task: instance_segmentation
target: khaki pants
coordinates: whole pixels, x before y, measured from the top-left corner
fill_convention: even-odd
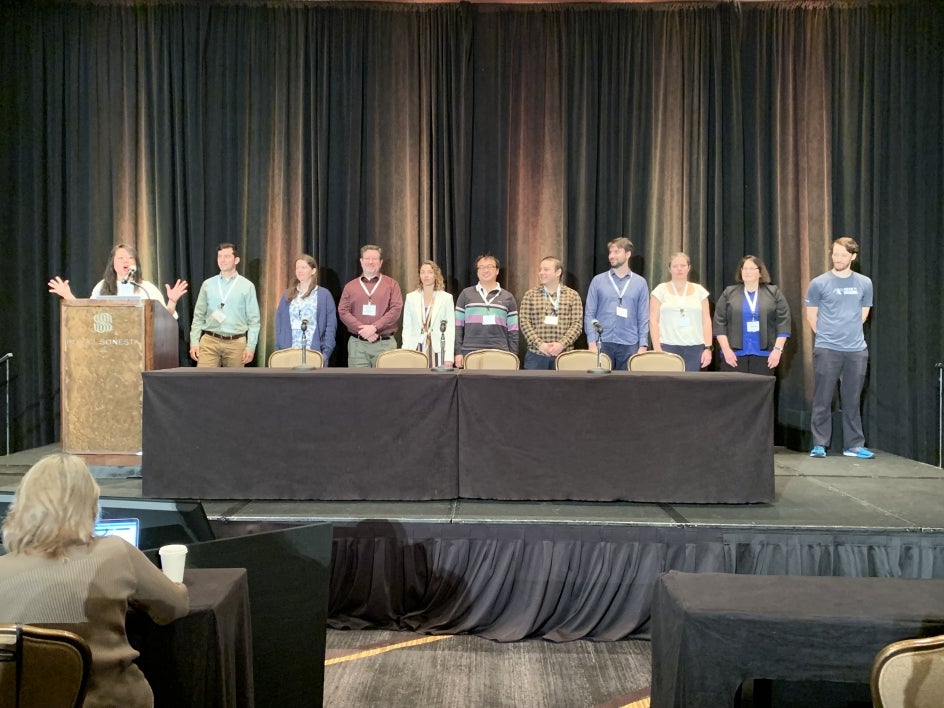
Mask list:
[[[348,343],[348,368],[372,368],[378,356],[385,351],[393,350],[397,348],[397,341],[392,337],[385,340],[379,340],[372,343],[362,340],[355,336],[350,336]]]
[[[225,367],[234,368],[243,367],[242,356],[246,348],[247,341],[246,337],[230,340],[222,340],[204,333],[199,342],[199,359],[196,365],[201,368],[216,367]]]

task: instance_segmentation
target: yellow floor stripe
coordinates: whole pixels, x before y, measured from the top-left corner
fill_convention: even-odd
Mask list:
[[[650,698],[644,698],[620,707],[622,708],[650,708]]]
[[[328,666],[345,662],[369,657],[395,650],[425,644],[449,638],[453,635],[438,635],[434,636],[428,636],[408,641],[368,650],[341,657],[325,660],[325,666]]]

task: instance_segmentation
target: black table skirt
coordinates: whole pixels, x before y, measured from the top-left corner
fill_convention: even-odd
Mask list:
[[[230,569],[187,569],[184,580],[190,592],[190,611],[188,615],[167,625],[156,625],[144,614],[129,612],[127,624],[129,641],[141,654],[137,661],[153,690],[156,708],[177,708],[215,706],[222,708],[252,708],[254,701],[251,626],[247,574],[244,568]]]
[[[208,499],[247,499],[420,500],[457,498],[718,503],[766,502],[773,498],[773,378],[732,373],[659,374],[619,372],[604,376],[575,372],[449,372],[331,369],[309,372],[263,369],[187,369],[144,372],[143,486],[145,495]]]
[[[732,705],[737,687],[748,678],[868,683],[871,663],[878,651],[889,643],[910,637],[929,636],[944,633],[944,580],[876,578],[776,576],[668,572],[656,582],[652,612],[652,655],[653,677],[651,700],[652,708],[720,706]]]

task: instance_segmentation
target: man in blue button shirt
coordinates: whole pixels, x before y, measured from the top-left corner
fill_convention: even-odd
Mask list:
[[[602,338],[602,351],[611,358],[614,370],[625,370],[630,355],[648,350],[649,326],[649,288],[643,277],[630,271],[629,263],[634,244],[627,238],[621,237],[608,242],[608,257],[611,269],[594,277],[590,284],[586,300],[584,323],[590,351],[596,352]]]

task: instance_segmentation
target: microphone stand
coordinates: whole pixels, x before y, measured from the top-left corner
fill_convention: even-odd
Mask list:
[[[307,320],[303,320],[301,324],[302,338],[301,359],[301,363],[292,368],[296,370],[312,370],[316,367],[307,363],[307,330],[308,324]]]
[[[944,362],[938,362],[935,366],[938,372],[939,415],[939,440],[938,467],[944,469],[942,466],[942,453],[944,453],[944,375]]]
[[[10,397],[10,361],[13,357],[13,352],[5,354],[0,360],[0,363],[4,363],[6,371],[5,382],[6,418],[6,442],[5,453],[8,457],[11,453],[11,420]]]
[[[441,320],[440,325],[441,338],[440,341],[440,353],[439,364],[431,369],[434,371],[439,372],[447,372],[453,370],[449,367],[445,366],[445,344],[446,320]]]
[[[598,336],[596,359],[596,364],[595,368],[587,370],[587,373],[596,374],[609,374],[612,372],[602,367],[602,356],[603,334],[603,329],[598,325],[596,325]]]

